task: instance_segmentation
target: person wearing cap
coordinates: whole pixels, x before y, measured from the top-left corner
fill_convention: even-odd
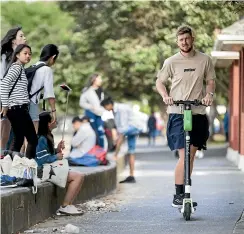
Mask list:
[[[76,133],[73,137],[71,143],[72,149],[69,156],[72,158],[76,158],[81,157],[84,155],[95,146],[96,142],[96,134],[90,124],[89,119],[87,116],[80,117],[78,116],[72,120],[73,128]]]

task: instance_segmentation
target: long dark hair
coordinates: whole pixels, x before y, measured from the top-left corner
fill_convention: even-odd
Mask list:
[[[46,61],[53,56],[56,55],[54,59],[54,61],[56,60],[59,54],[59,51],[57,46],[53,44],[47,44],[49,45],[45,45],[41,52],[40,57],[40,61],[44,61],[44,62]]]
[[[49,123],[51,123],[52,118],[50,114],[50,112],[42,112],[39,116],[38,136],[40,137],[42,136],[46,138],[47,139],[47,143],[49,148],[49,151],[52,155],[54,152],[54,145],[53,136],[50,131],[49,127]]]
[[[18,54],[25,48],[29,48],[31,53],[31,47],[25,44],[21,44],[19,45],[18,45],[14,51],[14,54],[13,52],[12,58],[10,62],[10,67],[12,64],[13,63],[17,61],[17,54]]]
[[[15,39],[17,34],[22,28],[23,27],[19,26],[14,28],[13,28],[9,30],[1,41],[1,55],[5,54],[6,55],[6,59],[8,63],[9,62],[12,56],[13,52],[12,44],[12,40],[14,40]]]
[[[87,83],[85,87],[83,88],[82,92],[85,92],[88,88],[92,86],[96,79],[99,75],[100,74],[92,74],[89,78]]]
[[[17,61],[17,54],[18,54],[25,48],[29,48],[31,52],[31,47],[25,44],[21,44],[19,45],[18,45],[14,51],[13,56],[12,54],[12,58],[6,71],[4,75],[5,77],[6,75],[7,74],[9,69],[13,63]]]

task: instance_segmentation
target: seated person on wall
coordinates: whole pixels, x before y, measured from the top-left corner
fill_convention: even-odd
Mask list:
[[[73,137],[71,143],[72,149],[70,154],[69,157],[74,158],[79,158],[83,156],[89,151],[96,145],[96,135],[93,129],[90,124],[89,119],[87,116],[82,116],[84,117],[80,118],[77,115],[72,121],[73,126],[74,130],[76,133]]]
[[[43,167],[43,164],[47,164],[52,163],[58,160],[63,160],[63,155],[62,151],[64,148],[64,142],[62,141],[59,143],[57,149],[54,148],[54,139],[52,134],[52,130],[56,128],[56,122],[52,123],[52,118],[50,112],[44,112],[39,115],[38,139],[38,144],[36,150],[36,160],[39,167]],[[77,215],[84,213],[80,211],[72,204],[77,195],[78,195],[83,183],[84,179],[84,175],[78,172],[70,171],[69,170],[67,178],[67,189],[64,200],[62,204],[56,214]]]

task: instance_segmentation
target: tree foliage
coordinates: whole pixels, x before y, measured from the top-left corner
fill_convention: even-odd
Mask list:
[[[98,2],[94,1],[85,1],[81,2],[61,2],[60,4],[62,9],[70,13],[75,17],[77,24],[77,30],[83,32],[88,36],[90,46],[88,50],[91,54],[95,55],[97,63],[97,69],[103,73],[107,79],[106,86],[119,99],[124,98],[139,99],[145,96],[151,104],[160,98],[154,91],[155,75],[162,65],[164,60],[168,57],[174,54],[177,50],[175,34],[177,27],[183,24],[190,24],[195,30],[196,42],[195,44],[198,50],[210,54],[213,47],[215,36],[214,32],[216,28],[224,28],[238,20],[243,12],[237,10],[244,4],[203,1],[123,1],[116,2],[104,1]],[[228,79],[222,79],[227,77],[227,71],[217,71],[218,81],[225,90],[228,86]],[[226,97],[226,92],[221,95]],[[221,88],[216,89],[221,92]]]
[[[71,97],[70,108],[77,111],[77,100],[80,94],[80,91],[84,84],[84,79],[81,77],[86,77],[91,71],[88,70],[92,68],[82,70],[83,66],[81,61],[75,60],[73,58],[74,50],[71,49],[75,46],[81,50],[87,45],[85,45],[77,39],[77,35],[74,31],[75,27],[75,23],[74,18],[67,13],[62,11],[57,3],[49,2],[37,2],[33,3],[15,2],[7,2],[1,4],[1,23],[2,21],[1,28],[2,35],[3,37],[9,28],[17,25],[21,25],[26,36],[29,44],[32,48],[33,57],[32,55],[31,65],[38,60],[42,47],[49,43],[58,44],[60,51],[60,55],[54,67],[55,79],[55,90],[58,106],[60,110],[64,110],[65,107],[66,97],[64,93],[60,92],[59,84],[65,82],[72,87],[73,91]]]
[[[24,3],[9,2],[2,4],[2,15],[7,23],[12,26],[18,24],[22,25],[34,50],[34,56],[38,55],[41,47],[49,42],[59,44],[62,52],[55,68],[55,84],[59,84],[65,80],[73,89],[70,106],[77,112],[79,94],[88,76],[95,71],[103,75],[105,87],[114,98],[120,100],[136,100],[147,99],[152,106],[161,99],[155,91],[155,76],[166,58],[177,52],[176,39],[175,34],[177,27],[183,24],[189,24],[195,29],[196,41],[196,46],[198,50],[209,54],[213,47],[215,37],[214,32],[216,28],[225,28],[238,20],[243,12],[239,10],[244,4],[213,1],[65,1],[57,3],[46,2]],[[228,88],[227,71],[222,70],[218,73],[218,81],[223,87]],[[59,103],[66,101],[63,94],[57,94]],[[226,93],[221,92],[222,88],[218,88],[219,93],[225,98]]]

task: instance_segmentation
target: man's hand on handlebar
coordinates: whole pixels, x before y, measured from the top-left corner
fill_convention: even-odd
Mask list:
[[[207,106],[211,106],[213,102],[213,96],[211,94],[207,93],[207,94],[202,100],[202,104]]]
[[[173,98],[169,96],[165,96],[164,98],[163,96],[163,100],[165,104],[169,105],[173,105],[174,103],[173,102]]]

